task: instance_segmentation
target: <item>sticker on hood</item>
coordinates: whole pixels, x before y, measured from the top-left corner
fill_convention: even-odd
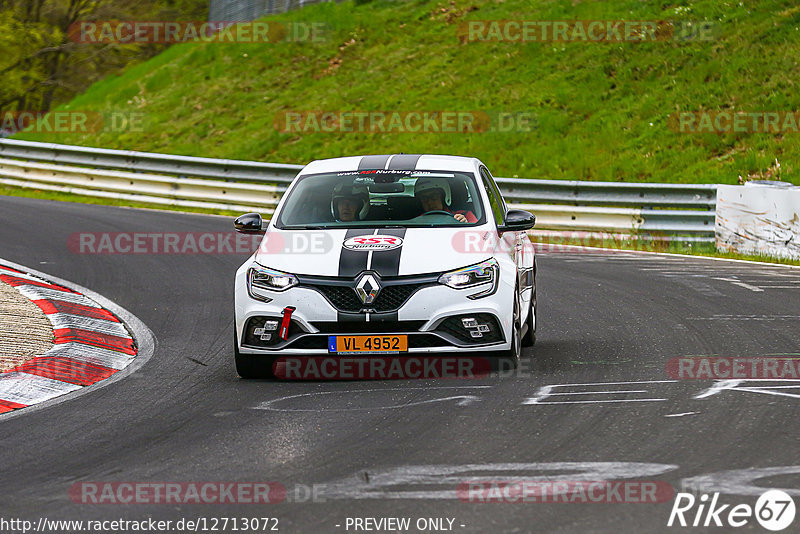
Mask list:
[[[401,247],[404,240],[400,237],[387,235],[368,235],[364,236],[358,236],[350,238],[343,242],[343,248],[358,251],[386,251],[395,249]]]

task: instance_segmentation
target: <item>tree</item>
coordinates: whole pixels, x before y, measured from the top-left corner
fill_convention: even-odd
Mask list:
[[[48,111],[54,106],[69,100],[105,76],[120,71],[129,65],[149,58],[163,50],[166,45],[142,43],[134,44],[98,44],[77,42],[70,39],[70,26],[82,21],[101,20],[203,20],[207,9],[207,1],[201,0],[0,0],[0,74],[4,77],[0,88],[0,112],[12,110]]]

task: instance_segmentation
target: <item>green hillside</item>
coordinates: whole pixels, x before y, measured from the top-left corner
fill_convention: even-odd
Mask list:
[[[370,153],[441,153],[480,156],[497,175],[537,178],[623,181],[736,183],[738,176],[782,178],[800,184],[800,133],[678,134],[667,122],[671,113],[702,110],[799,111],[796,83],[800,69],[800,7],[787,0],[643,2],[639,0],[604,2],[571,0],[537,1],[506,0],[400,1],[377,0],[365,3],[322,3],[267,20],[321,22],[327,27],[321,42],[254,44],[187,43],[176,46],[118,76],[97,83],[63,109],[90,111],[143,113],[143,130],[90,134],[22,134],[19,138],[92,146],[300,164],[318,158]],[[671,20],[679,26],[704,21],[714,29],[709,40],[660,40],[653,42],[469,42],[459,38],[459,26],[468,20]],[[478,111],[494,117],[499,113],[531,116],[528,131],[497,132],[403,133],[280,132],[276,127],[286,111]]]

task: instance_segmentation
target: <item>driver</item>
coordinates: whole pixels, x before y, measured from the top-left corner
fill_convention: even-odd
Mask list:
[[[356,185],[341,183],[334,187],[331,203],[331,213],[337,221],[346,222],[351,222],[357,220],[364,220],[369,210],[369,193],[366,185]]]
[[[452,197],[450,185],[446,178],[438,178],[430,177],[428,178],[421,178],[416,181],[414,188],[414,194],[422,206],[423,214],[433,211],[444,211],[452,214],[455,220],[464,223],[473,223],[477,222],[477,218],[471,211],[463,210],[452,210],[449,206]]]

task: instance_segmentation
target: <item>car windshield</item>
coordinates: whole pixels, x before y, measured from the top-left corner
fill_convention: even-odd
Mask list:
[[[485,222],[484,212],[473,174],[461,172],[381,170],[360,170],[345,172],[316,174],[301,177],[288,195],[276,221],[276,227],[283,229],[387,227],[448,227],[474,226]]]

